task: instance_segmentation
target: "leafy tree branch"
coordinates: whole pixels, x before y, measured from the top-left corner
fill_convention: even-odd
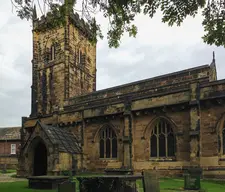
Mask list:
[[[205,33],[203,37],[204,42],[211,45],[214,44],[217,46],[225,46],[225,0],[147,0],[63,0],[11,0],[13,9],[15,8],[18,16],[22,19],[32,20],[36,15],[35,9],[37,8],[42,15],[46,14],[45,9],[49,10],[53,15],[54,25],[63,24],[66,14],[71,11],[80,12],[90,26],[93,32],[93,42],[96,42],[98,38],[103,38],[101,30],[101,25],[97,24],[93,16],[98,12],[102,12],[105,18],[108,18],[109,22],[109,28],[107,34],[107,36],[109,47],[119,47],[123,34],[128,33],[130,37],[135,37],[138,31],[137,27],[133,23],[136,15],[143,13],[151,18],[154,17],[157,10],[162,12],[162,22],[166,23],[170,26],[176,25],[180,26],[187,16],[195,17],[198,12],[201,11],[204,18],[202,23]],[[76,7],[77,3],[81,3],[82,7],[81,10],[77,10]]]

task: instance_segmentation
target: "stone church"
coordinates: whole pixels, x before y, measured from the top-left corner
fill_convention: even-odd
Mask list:
[[[165,175],[181,174],[186,168],[193,166],[202,166],[204,177],[220,177],[225,176],[225,80],[217,80],[215,56],[209,64],[131,83],[102,90],[96,91],[96,44],[90,43],[91,32],[89,26],[76,13],[71,13],[66,18],[66,24],[60,27],[52,28],[44,28],[43,24],[50,18],[49,14],[40,18],[33,17],[33,46],[31,100],[31,113],[29,117],[22,117],[21,142],[18,170],[18,176],[42,175],[57,175],[64,171],[71,170],[75,172],[87,171],[92,172],[99,172],[109,169],[131,170],[139,172],[145,169],[154,169]]]

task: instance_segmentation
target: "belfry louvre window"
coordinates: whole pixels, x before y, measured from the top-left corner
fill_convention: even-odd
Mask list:
[[[152,130],[150,140],[150,148],[151,152],[150,153],[150,157],[156,157],[154,158],[164,157],[166,158],[175,156],[175,147],[176,149],[175,137],[171,126],[166,120],[162,119],[161,119],[157,121]]]
[[[100,158],[117,158],[117,137],[114,131],[110,126],[106,126],[101,129],[99,133],[99,146]]]

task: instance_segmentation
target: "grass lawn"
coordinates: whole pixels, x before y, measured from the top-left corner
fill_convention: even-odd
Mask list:
[[[0,191],[3,192],[55,192],[58,190],[40,190],[28,189],[27,184],[28,186],[28,182],[26,181],[19,181],[21,182],[5,183],[0,183]],[[182,191],[182,187],[184,186],[184,182],[183,179],[179,178],[175,179],[169,178],[165,178],[160,180],[160,186],[161,192],[178,192]],[[202,188],[207,192],[224,192],[225,190],[225,181],[215,181],[205,180],[201,182],[201,184]],[[141,179],[137,183],[139,188],[139,192],[143,192]],[[77,184],[77,192],[79,192],[78,186],[78,182],[76,180]]]
[[[7,169],[5,173],[4,172],[2,169],[0,172],[0,174],[4,174],[7,173],[5,174],[10,173],[16,173],[16,170],[12,169]]]

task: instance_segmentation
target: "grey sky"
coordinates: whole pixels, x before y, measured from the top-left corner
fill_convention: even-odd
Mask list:
[[[208,46],[202,42],[201,37],[203,34],[203,29],[201,25],[201,17],[199,16],[194,19],[188,18],[181,27],[169,27],[165,24],[161,23],[160,18],[160,14],[157,14],[155,18],[151,19],[146,16],[138,16],[136,22],[139,31],[136,38],[129,38],[126,34],[122,39],[122,43],[119,49],[108,49],[107,40],[99,41],[97,48],[97,90],[138,80],[172,72],[200,65],[209,64],[212,59],[212,52],[215,51],[218,77],[220,79],[224,79],[225,64],[224,49],[223,47]],[[0,127],[9,126],[20,126],[21,122],[21,116],[29,116],[30,112],[31,58],[32,60],[32,40],[31,25],[27,21],[23,21],[17,18],[16,14],[11,12],[11,6],[10,1],[5,1],[1,4],[0,11],[0,109]],[[107,21],[98,14],[97,20],[102,23],[105,32],[107,28]]]

